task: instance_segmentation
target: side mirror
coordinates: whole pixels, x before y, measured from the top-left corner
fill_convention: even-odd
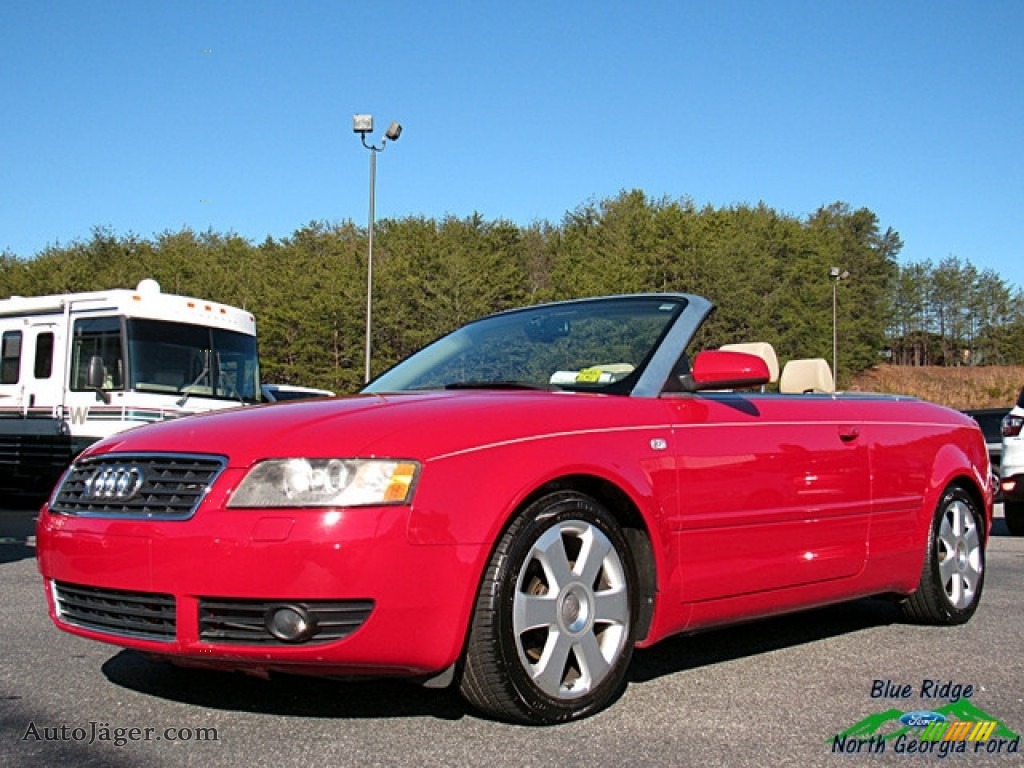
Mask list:
[[[709,350],[698,353],[692,365],[690,374],[683,383],[683,387],[686,391],[719,390],[762,386],[770,381],[770,372],[764,360],[758,356],[740,352],[717,350]]]
[[[96,391],[97,399],[109,404],[110,400],[109,394],[103,391],[103,387],[106,376],[106,370],[101,356],[97,355],[92,355],[89,360],[86,377],[86,386]]]
[[[102,357],[98,355],[92,355],[89,360],[87,369],[86,386],[92,389],[102,389],[106,373]]]

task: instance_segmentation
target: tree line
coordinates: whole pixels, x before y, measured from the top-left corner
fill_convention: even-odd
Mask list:
[[[910,365],[1017,364],[1024,362],[1024,329],[1020,291],[956,258],[900,266],[897,257],[903,244],[893,229],[882,230],[875,213],[836,202],[801,219],[764,206],[697,207],[690,199],[655,199],[635,190],[581,205],[558,221],[524,225],[479,216],[389,219],[378,222],[374,231],[373,370],[377,374],[416,348],[477,316],[524,304],[594,295],[657,291],[698,293],[719,307],[698,341],[707,348],[731,341],[769,341],[781,357],[823,357],[831,361],[835,307],[840,382],[881,361]],[[147,238],[95,228],[89,239],[44,249],[30,258],[0,253],[0,295],[32,295],[132,287],[147,276],[158,280],[165,291],[202,297],[246,308],[257,317],[264,380],[354,391],[364,382],[367,230],[351,222],[313,221],[287,237],[255,243],[232,233],[169,231]],[[832,275],[833,267],[850,274],[846,280]]]
[[[1013,289],[992,270],[980,271],[968,262],[950,255],[936,264],[929,261],[909,264],[901,268],[891,294],[892,310],[889,332],[889,351],[894,363],[904,365],[997,365],[1020,364],[1024,358],[1024,337],[1021,332],[1021,291]]]

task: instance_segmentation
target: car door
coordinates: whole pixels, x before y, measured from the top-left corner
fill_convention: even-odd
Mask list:
[[[668,522],[676,554],[680,593],[685,603],[759,593],[855,576],[865,565],[870,515],[870,486],[868,452],[857,423],[844,420],[844,404],[828,396],[721,393],[709,393],[668,398],[674,421],[674,457],[680,502]]]

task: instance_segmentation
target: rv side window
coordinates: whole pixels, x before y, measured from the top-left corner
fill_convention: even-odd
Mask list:
[[[52,373],[54,344],[54,334],[50,332],[39,333],[36,339],[36,343],[34,365],[34,375],[36,379],[49,379]]]
[[[91,360],[96,357],[103,363],[103,380],[102,389],[107,390],[123,390],[124,372],[122,336],[120,319],[116,317],[101,317],[76,320],[74,326],[72,357],[71,388],[75,390],[89,390],[88,375]]]
[[[21,331],[8,331],[3,333],[0,352],[0,384],[16,384],[19,380],[20,358],[21,353],[22,335]]]

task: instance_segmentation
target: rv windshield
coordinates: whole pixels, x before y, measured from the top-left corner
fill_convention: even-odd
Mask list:
[[[143,319],[128,319],[127,326],[129,373],[129,387],[140,392],[159,392],[257,403],[259,397],[259,376],[256,337],[236,332],[195,325]]]

